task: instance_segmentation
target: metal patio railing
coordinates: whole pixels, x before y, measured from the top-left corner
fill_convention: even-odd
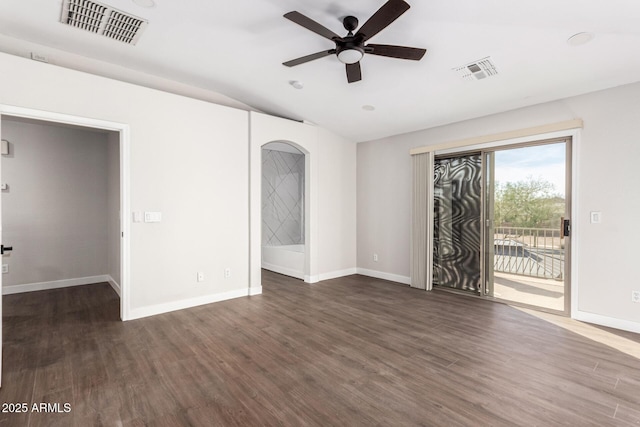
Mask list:
[[[503,227],[494,227],[494,271],[540,278],[563,280],[564,274],[564,240],[559,229],[543,228]]]

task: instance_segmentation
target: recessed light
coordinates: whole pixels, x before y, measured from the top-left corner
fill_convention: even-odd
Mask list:
[[[296,89],[302,89],[304,86],[301,82],[296,80],[291,80],[293,81],[289,81],[289,84]]]
[[[363,105],[362,108],[363,110],[368,111],[374,111],[375,109],[375,107],[371,105]]]
[[[141,7],[147,8],[151,8],[155,7],[156,4],[154,0],[132,0],[134,3]]]
[[[583,45],[591,41],[596,36],[592,33],[588,32],[582,32],[573,35],[567,39],[567,43],[571,46],[578,46]]]

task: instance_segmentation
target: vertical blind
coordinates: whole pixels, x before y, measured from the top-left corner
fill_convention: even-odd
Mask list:
[[[412,189],[412,213],[411,254],[410,270],[412,287],[427,290],[432,290],[433,243],[433,164],[434,156],[432,152],[412,155],[413,182]]]

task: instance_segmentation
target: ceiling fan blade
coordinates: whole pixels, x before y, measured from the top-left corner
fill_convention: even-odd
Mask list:
[[[353,64],[346,64],[346,71],[348,83],[351,83],[356,82],[361,80],[361,67],[359,62],[357,62]]]
[[[364,41],[369,39],[388,26],[410,8],[409,4],[402,0],[389,0],[360,28],[356,34],[362,37]]]
[[[340,39],[340,36],[335,33],[322,25],[300,13],[296,11],[291,12],[287,13],[283,16],[292,21],[313,32],[330,40],[334,40],[336,38]]]
[[[365,53],[376,55],[409,60],[420,60],[426,52],[426,49],[410,47],[390,45],[370,44],[365,47]]]
[[[286,66],[291,67],[298,65],[317,59],[331,55],[336,53],[336,49],[330,49],[332,50],[318,52],[313,54],[308,55],[295,59],[282,63]]]

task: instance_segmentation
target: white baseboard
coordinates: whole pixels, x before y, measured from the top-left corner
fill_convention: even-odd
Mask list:
[[[309,276],[311,275],[305,275],[304,277],[304,281],[305,283],[309,283],[311,284],[316,283],[320,281],[319,275]]]
[[[271,264],[270,263],[262,262],[262,268],[271,271],[306,281],[306,277],[303,272],[288,268]]]
[[[357,269],[355,268],[352,268],[348,269],[336,271],[325,273],[320,274],[319,277],[319,281],[329,280],[341,277],[357,274]]]
[[[111,275],[107,275],[108,280],[107,281],[111,286],[120,298],[121,296],[121,288],[118,282],[115,281]]]
[[[367,276],[386,280],[400,283],[410,285],[411,281],[410,277],[372,270],[361,268],[357,268],[357,274],[363,275]]]
[[[100,283],[109,282],[110,276],[108,275],[101,275],[97,276],[93,276],[80,278],[68,279],[53,281],[24,284],[17,285],[3,286],[2,291],[3,295],[54,289],[86,285]]]
[[[262,292],[262,287],[258,288],[247,288],[208,295],[180,300],[139,308],[131,309],[126,320],[133,320],[151,316],[170,312],[223,301],[241,297],[257,295]]]
[[[248,291],[249,296],[253,296],[262,294],[263,290],[262,286],[258,286],[260,287],[250,287]]]
[[[577,310],[573,313],[572,317],[576,320],[599,325],[636,333],[640,333],[640,323],[606,316]]]

